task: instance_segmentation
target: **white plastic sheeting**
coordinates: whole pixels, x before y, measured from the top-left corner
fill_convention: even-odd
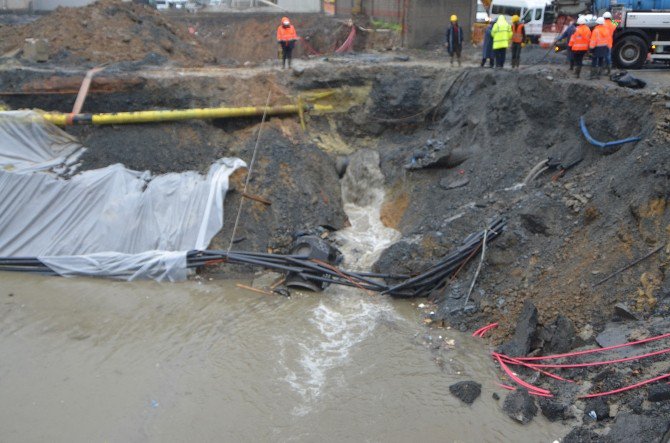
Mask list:
[[[20,173],[48,170],[52,169],[59,173],[68,172],[85,149],[75,138],[56,127],[44,121],[39,114],[32,111],[9,111],[0,113],[0,169]]]
[[[13,123],[7,113],[0,113],[0,165],[13,163],[12,171],[0,171],[0,257],[36,257],[59,274],[114,277],[129,280],[144,278],[175,281],[187,278],[186,252],[195,249],[206,249],[211,240],[223,226],[223,203],[228,187],[230,173],[246,165],[241,159],[225,158],[213,163],[206,177],[196,172],[172,173],[152,177],[149,173],[129,170],[119,164],[96,170],[89,170],[65,179],[44,171],[43,165],[57,163],[57,159],[74,152],[81,147],[61,130],[31,115],[17,113]]]

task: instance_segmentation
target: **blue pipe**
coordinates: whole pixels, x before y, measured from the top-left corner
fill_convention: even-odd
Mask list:
[[[627,143],[636,142],[641,140],[641,137],[631,137],[624,139],[607,142],[603,142],[596,140],[591,136],[586,127],[585,123],[584,116],[580,116],[580,126],[583,134],[589,143],[595,146],[605,149],[610,148]]]

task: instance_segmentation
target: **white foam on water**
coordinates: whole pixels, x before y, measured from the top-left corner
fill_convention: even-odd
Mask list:
[[[302,341],[290,343],[285,339],[280,340],[280,363],[285,369],[287,375],[283,378],[302,399],[302,403],[293,410],[293,414],[299,416],[306,415],[321,396],[329,381],[329,373],[332,369],[345,366],[349,363],[352,350],[358,345],[367,339],[376,328],[380,320],[390,318],[399,319],[393,308],[386,300],[364,299],[358,294],[344,294],[322,301],[312,310],[308,328],[301,332]],[[296,355],[294,362],[288,361],[287,354]]]

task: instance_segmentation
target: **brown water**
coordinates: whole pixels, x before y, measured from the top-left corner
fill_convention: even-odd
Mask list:
[[[214,281],[167,284],[33,276],[5,273],[0,276],[0,442],[63,441],[73,442],[182,441],[438,441],[479,442],[520,441],[550,442],[566,433],[565,428],[547,423],[541,416],[525,428],[506,418],[490,395],[495,391],[505,395],[495,384],[497,371],[488,357],[485,344],[464,334],[445,331],[455,342],[452,360],[441,370],[420,340],[424,332],[413,304],[337,289],[325,294],[296,294],[290,299],[260,295],[235,288],[231,282]],[[471,378],[483,383],[483,395],[470,407],[463,406],[447,391],[450,383]]]

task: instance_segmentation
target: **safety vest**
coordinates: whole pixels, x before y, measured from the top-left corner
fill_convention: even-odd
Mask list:
[[[508,24],[503,15],[500,15],[497,21],[493,26],[491,31],[491,35],[493,39],[493,50],[499,49],[508,48],[510,40],[512,35],[511,26]]]
[[[288,27],[283,27],[285,26],[281,25],[277,29],[277,41],[286,41],[297,40],[298,38],[296,31],[293,25],[289,25]]]
[[[591,31],[587,25],[581,25],[577,27],[575,32],[570,39],[569,44],[570,49],[575,52],[586,51],[589,49],[589,44],[591,35]]]
[[[590,48],[592,49],[596,47],[605,46],[611,49],[612,41],[612,37],[609,30],[606,26],[602,25],[597,25],[594,29],[591,34],[590,41]]]
[[[513,24],[512,27],[512,42],[515,43],[522,43],[523,41],[523,36],[524,24],[520,23],[522,24]]]

